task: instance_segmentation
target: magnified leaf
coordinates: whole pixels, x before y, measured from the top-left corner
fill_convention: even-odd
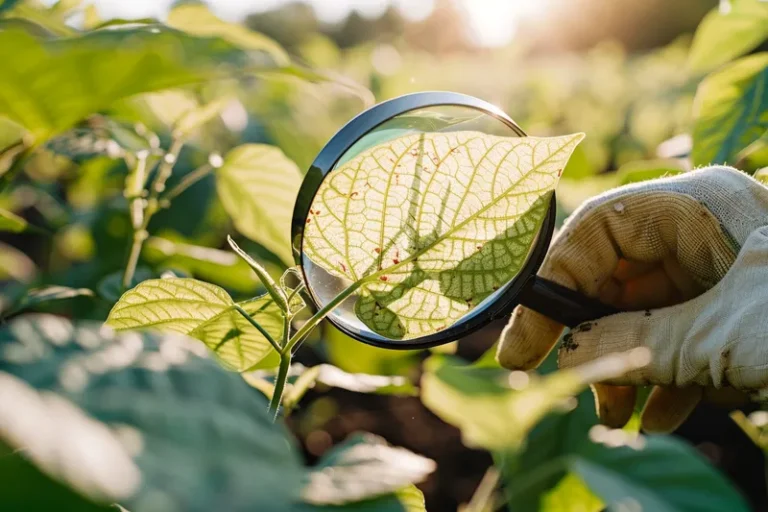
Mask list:
[[[768,129],[768,52],[762,52],[741,59],[711,74],[700,84],[696,94],[695,103],[692,158],[694,165],[706,165],[711,163],[734,164],[739,152],[761,137]]]
[[[510,138],[467,132],[411,134],[368,149],[332,172],[323,182],[312,205],[305,232],[304,251],[311,261],[333,276],[349,282],[363,282],[354,308],[358,317],[375,332],[392,339],[406,339],[431,334],[449,326],[514,277],[523,265],[546,213],[557,179],[583,134],[551,138]]]
[[[262,144],[245,144],[234,149],[225,156],[223,165],[216,171],[218,193],[222,203],[239,231],[252,240],[262,245],[281,258],[285,264],[293,261],[290,239],[291,222],[294,200],[301,184],[301,174],[297,166],[276,147]]]
[[[689,57],[689,66],[695,70],[708,70],[713,68],[745,53],[757,46],[768,37],[768,3],[761,0],[734,0],[726,2],[721,2],[721,6],[708,13],[697,29],[693,40]]]
[[[278,366],[278,356],[266,338],[234,309],[235,302],[223,288],[207,283],[187,278],[169,278],[145,281],[123,295],[109,314],[107,324],[118,330],[148,328],[183,333],[200,340],[218,355],[223,362],[238,370]],[[276,341],[282,338],[283,323],[281,311],[267,295],[240,304]]]
[[[0,475],[19,465],[14,459],[23,457],[44,473],[98,504],[119,503],[131,511],[168,510],[201,511],[293,510],[305,472],[290,444],[286,429],[270,420],[265,399],[257,394],[238,376],[225,371],[207,357],[207,352],[198,342],[176,333],[117,333],[96,322],[75,323],[48,315],[30,315],[16,319],[0,331],[0,451],[4,442],[15,450],[13,455],[0,456]],[[0,498],[3,510],[42,510],[29,506],[44,503],[40,477],[11,495],[22,503],[16,508],[5,490]],[[51,509],[83,510],[62,505]]]
[[[395,492],[410,484],[420,482],[435,469],[434,461],[400,448],[391,447],[381,438],[369,434],[365,435],[354,435],[325,455],[309,474],[308,481],[302,492],[302,496],[306,502],[321,505],[329,504],[338,505],[373,498]]]

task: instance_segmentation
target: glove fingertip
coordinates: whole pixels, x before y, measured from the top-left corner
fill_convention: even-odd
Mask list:
[[[562,332],[563,326],[538,313],[518,305],[513,313],[509,323],[502,332],[496,355],[497,361],[504,367],[511,370],[529,370],[537,367],[546,358]]]

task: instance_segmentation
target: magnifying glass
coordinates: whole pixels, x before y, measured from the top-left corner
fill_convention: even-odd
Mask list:
[[[554,191],[537,195],[529,179],[530,161],[537,158],[537,148],[527,151],[514,144],[527,135],[514,121],[496,107],[475,97],[449,92],[426,92],[406,95],[376,105],[354,118],[333,136],[314,161],[303,182],[295,204],[292,222],[292,242],[295,259],[303,273],[308,295],[319,309],[328,304],[344,290],[355,290],[326,317],[337,328],[358,341],[383,348],[400,349],[426,348],[454,341],[511,312],[520,303],[569,327],[618,312],[612,307],[536,275],[549,246],[555,225],[556,206]]]

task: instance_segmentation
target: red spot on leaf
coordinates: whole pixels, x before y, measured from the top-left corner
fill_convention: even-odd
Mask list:
[[[380,254],[381,252],[381,248],[375,248],[374,251],[375,253]]]
[[[380,278],[378,278],[382,281],[386,281],[384,282],[388,281],[388,277],[386,276],[380,276]]]

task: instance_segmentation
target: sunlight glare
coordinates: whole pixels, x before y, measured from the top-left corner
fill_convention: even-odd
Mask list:
[[[545,0],[461,0],[460,4],[467,14],[471,32],[477,44],[484,46],[501,46],[510,42],[521,25],[527,21],[543,16],[547,9],[549,2]]]

